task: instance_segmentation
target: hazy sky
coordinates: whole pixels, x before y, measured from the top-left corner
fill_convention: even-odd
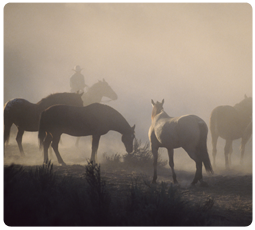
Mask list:
[[[36,102],[51,93],[69,91],[69,78],[73,73],[72,68],[76,65],[80,65],[83,69],[82,73],[85,75],[86,83],[90,86],[99,80],[104,78],[119,96],[118,100],[108,104],[121,112],[131,125],[136,124],[136,132],[139,139],[147,140],[147,133],[150,125],[151,105],[151,98],[155,101],[165,99],[165,110],[169,115],[176,116],[190,113],[198,115],[208,122],[210,114],[213,108],[219,105],[226,104],[233,105],[242,100],[245,94],[252,97],[252,7],[248,4],[228,3],[208,4],[177,4],[169,3],[157,4],[139,3],[131,4],[92,4],[86,3],[66,4],[12,3],[4,6],[4,88],[5,101],[17,97],[22,97],[32,102]]]

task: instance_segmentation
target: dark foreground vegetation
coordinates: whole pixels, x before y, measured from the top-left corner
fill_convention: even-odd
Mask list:
[[[211,188],[200,188],[199,185],[194,188],[183,189],[168,182],[160,182],[156,185],[150,184],[150,177],[142,177],[143,173],[148,171],[151,176],[152,158],[148,144],[142,146],[141,142],[136,141],[133,155],[125,155],[115,154],[111,156],[105,153],[104,162],[101,166],[89,163],[85,166],[79,165],[70,165],[65,167],[55,166],[50,162],[41,166],[22,166],[13,164],[4,166],[4,222],[9,226],[208,226],[212,225],[221,226],[237,225],[246,226],[250,224],[252,220],[249,193],[251,189],[250,183],[250,177],[224,177],[211,178]],[[159,160],[159,170],[170,172],[165,167],[168,161]],[[222,203],[226,204],[229,199],[235,199],[234,206],[219,205]],[[183,174],[186,178],[189,175],[180,172],[179,175]],[[238,185],[243,184],[242,190]],[[190,177],[192,180],[193,172]]]
[[[84,169],[84,178],[76,178],[57,175],[53,172],[53,166],[50,162],[46,165],[25,171],[21,166],[13,165],[4,168],[4,221],[9,226],[177,226],[210,225],[210,209],[213,205],[213,201],[209,200],[202,206],[194,206],[190,203],[183,200],[177,189],[172,186],[167,186],[164,182],[157,186],[153,186],[149,184],[142,186],[137,181],[133,181],[125,196],[112,198],[105,181],[101,178],[100,166],[89,163]]]

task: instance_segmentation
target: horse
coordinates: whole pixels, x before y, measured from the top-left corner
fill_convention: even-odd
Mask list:
[[[16,125],[18,129],[16,139],[19,149],[21,156],[25,156],[22,144],[22,138],[25,131],[32,132],[38,131],[39,127],[39,122],[40,116],[42,111],[51,106],[57,104],[62,104],[78,106],[83,106],[83,102],[81,98],[83,93],[56,93],[48,96],[42,99],[35,104],[21,98],[16,98],[9,101],[4,105],[4,143],[7,144],[9,140],[10,135],[10,131],[12,124]]]
[[[106,82],[104,78],[103,81],[99,81],[90,87],[86,93],[84,93],[83,97],[82,95],[83,105],[86,106],[93,103],[100,103],[102,99],[104,96],[109,98],[111,100],[117,100],[118,96],[117,95],[112,89],[107,82]]]
[[[122,134],[122,142],[123,142],[127,152],[130,153],[133,151],[133,141],[135,137],[134,133],[135,125],[131,127],[123,116],[117,111],[109,106],[98,103],[94,103],[84,107],[78,107],[62,105],[56,105],[49,108],[42,112],[40,121],[38,137],[40,144],[40,148],[44,148],[44,163],[48,162],[48,150],[50,143],[57,157],[59,164],[66,165],[59,153],[58,146],[60,136],[64,133],[73,136],[92,136],[92,147],[91,160],[93,163],[97,163],[97,153],[100,137],[111,130],[116,131]]]
[[[252,98],[245,95],[242,101],[233,106],[227,105],[219,106],[213,109],[211,113],[210,120],[210,129],[212,140],[212,145],[213,165],[216,166],[217,143],[218,137],[222,137],[226,141],[224,149],[225,161],[225,167],[228,168],[231,163],[231,154],[233,151],[232,144],[233,140],[241,138],[241,157],[240,162],[242,164],[245,150],[245,146],[252,134]]]
[[[207,183],[203,181],[202,172],[202,163],[204,164],[206,171],[213,173],[213,171],[207,149],[207,145],[206,145],[208,129],[206,124],[200,117],[193,115],[186,115],[178,117],[171,117],[163,110],[164,98],[161,103],[151,100],[152,106],[153,106],[151,118],[152,122],[148,133],[152,152],[154,160],[153,162],[154,172],[152,183],[156,183],[157,177],[157,169],[158,149],[161,147],[165,147],[168,151],[169,161],[169,165],[171,169],[173,181],[176,185],[178,183],[174,169],[174,161],[173,159],[174,149],[182,147],[188,154],[196,163],[196,173],[191,185],[195,185],[199,180],[201,184],[207,186]]]
[[[86,106],[93,103],[98,103],[102,102],[102,99],[104,96],[109,98],[110,99],[109,101],[118,99],[118,97],[117,95],[105,80],[104,78],[101,82],[99,79],[99,81],[90,87],[86,93],[84,93],[83,97],[82,95],[83,105]],[[76,147],[78,147],[80,138],[78,137],[76,141]]]

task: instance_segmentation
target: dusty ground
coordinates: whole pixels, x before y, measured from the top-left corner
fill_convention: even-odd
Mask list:
[[[233,156],[233,162],[230,170],[224,170],[223,164],[219,156],[219,166],[215,170],[214,175],[207,175],[204,171],[204,180],[210,185],[207,187],[201,187],[199,184],[194,187],[190,187],[190,183],[194,176],[194,172],[195,168],[192,162],[187,156],[182,160],[177,156],[175,161],[177,178],[179,182],[178,188],[185,198],[197,204],[201,204],[207,201],[208,199],[213,200],[213,206],[212,210],[215,218],[215,225],[241,225],[248,226],[252,221],[252,160],[251,153],[247,152],[246,165],[239,165],[238,156]],[[134,168],[121,167],[120,165],[115,167],[107,164],[101,164],[101,172],[114,196],[126,191],[134,180],[138,180],[142,183],[146,182],[150,183],[152,176],[152,167],[145,170]],[[58,165],[53,154],[52,161],[54,164],[54,170],[57,174],[64,175],[71,175],[74,177],[84,177],[86,161],[89,157],[89,149],[86,150],[87,155],[84,154],[84,150],[80,148],[60,147],[60,151],[63,158],[66,162],[68,166],[64,167]],[[28,167],[31,165],[41,165],[43,160],[42,154],[39,150],[37,144],[24,143],[24,149],[26,153],[26,157],[20,157],[16,143],[11,143],[5,150],[5,164],[9,164],[13,163],[23,165]],[[158,170],[158,185],[162,181],[169,184],[172,182],[170,169],[167,164],[166,168],[162,168]],[[192,165],[189,169],[187,166],[188,163]]]

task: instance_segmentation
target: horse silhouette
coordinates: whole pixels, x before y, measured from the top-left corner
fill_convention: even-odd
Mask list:
[[[245,98],[239,103],[234,106],[225,105],[216,107],[212,112],[210,118],[210,128],[212,139],[212,143],[213,163],[214,167],[216,164],[217,144],[218,136],[226,140],[224,149],[225,159],[225,165],[227,169],[231,163],[231,154],[233,150],[232,147],[232,142],[237,139],[242,138],[241,143],[241,163],[242,163],[244,155],[245,150],[245,146],[251,136],[252,132],[252,98],[245,95]]]
[[[197,116],[193,115],[186,115],[178,117],[171,117],[163,110],[164,98],[161,103],[151,100],[153,106],[151,119],[152,119],[151,125],[149,131],[149,137],[154,160],[153,164],[154,168],[154,172],[153,179],[152,183],[156,183],[157,175],[157,168],[158,150],[161,146],[167,148],[169,157],[169,163],[172,173],[173,182],[178,183],[174,169],[174,163],[173,156],[175,147],[176,148],[182,147],[188,154],[196,163],[196,171],[195,176],[192,182],[192,185],[196,184],[199,180],[202,185],[206,185],[202,178],[202,162],[204,165],[206,170],[213,173],[212,167],[210,161],[206,145],[208,129],[206,123],[202,119]]]
[[[117,95],[105,80],[103,78],[103,81],[99,81],[90,87],[86,93],[84,93],[83,97],[82,95],[83,105],[86,106],[93,103],[99,103],[103,100],[102,99],[104,96],[112,100],[117,100],[118,96]]]
[[[83,106],[83,102],[81,98],[82,94],[74,93],[57,93],[49,95],[45,98],[41,99],[38,103],[34,104],[24,99],[18,98],[13,99],[7,102],[4,107],[4,143],[7,144],[9,140],[10,135],[10,131],[12,124],[16,125],[18,129],[18,133],[17,134],[16,139],[19,149],[21,155],[24,156],[24,151],[22,145],[22,138],[25,131],[32,132],[38,131],[39,127],[39,121],[41,112],[50,106],[57,104],[63,104],[70,105]]]
[[[123,116],[117,111],[109,106],[97,103],[94,103],[84,107],[80,107],[61,105],[52,106],[44,111],[41,115],[38,137],[40,141],[40,147],[44,147],[44,162],[48,162],[48,150],[50,143],[54,151],[60,164],[65,165],[65,163],[60,155],[58,148],[60,137],[63,133],[73,136],[92,136],[92,146],[91,161],[97,164],[97,153],[100,137],[111,130],[116,131],[122,134],[122,140],[128,153],[132,153],[133,149],[134,132],[135,126],[131,127]]]
[[[102,98],[105,97],[109,98],[111,100],[117,100],[118,96],[117,95],[105,80],[104,78],[103,81],[99,81],[90,87],[86,93],[84,93],[83,97],[82,95],[83,105],[86,106],[93,103],[98,103],[102,102]],[[80,138],[78,137],[75,144],[78,148]]]

